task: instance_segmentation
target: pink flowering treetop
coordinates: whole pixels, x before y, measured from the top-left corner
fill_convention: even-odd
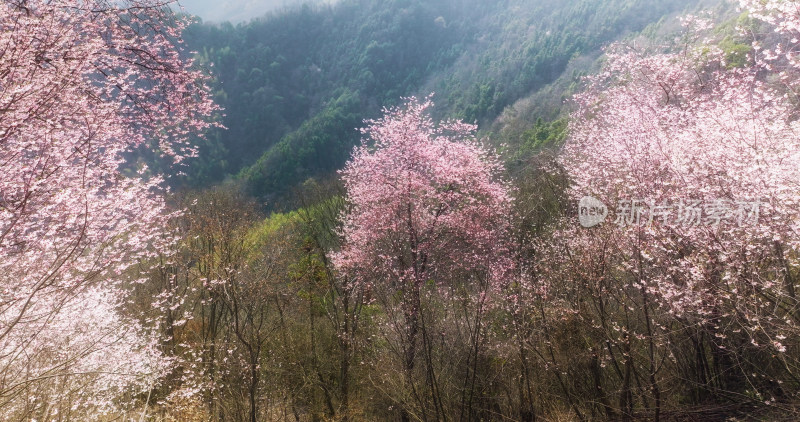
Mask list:
[[[487,269],[498,264],[497,258],[504,249],[503,238],[510,206],[510,198],[506,184],[499,179],[502,167],[497,157],[482,147],[474,138],[475,126],[455,121],[435,124],[426,113],[433,103],[412,98],[402,107],[387,110],[383,118],[373,121],[362,131],[365,137],[350,161],[341,173],[351,208],[343,219],[344,246],[334,257],[335,266],[358,283],[396,283],[399,288],[420,284],[429,280],[442,281],[453,271]]]
[[[188,142],[189,135],[206,129],[215,108],[204,85],[206,77],[193,69],[180,45],[180,33],[187,23],[168,11],[169,2],[158,0],[101,1],[97,0],[20,0],[0,3],[0,214],[0,363],[5,367],[25,364],[25,348],[37,347],[18,338],[36,339],[46,334],[45,328],[67,314],[61,310],[81,308],[69,302],[88,297],[82,292],[92,284],[115,285],[126,268],[147,255],[153,242],[170,240],[161,233],[168,217],[159,189],[160,178],[129,178],[121,175],[122,154],[136,147],[149,146],[177,161],[194,152]],[[9,397],[15,388],[26,387],[24,380],[4,377],[0,384],[0,396]],[[34,379],[41,375],[35,367],[13,374]],[[47,366],[47,374],[53,374],[57,367]],[[55,362],[69,362],[70,357],[64,356]],[[112,313],[114,306],[104,306]]]

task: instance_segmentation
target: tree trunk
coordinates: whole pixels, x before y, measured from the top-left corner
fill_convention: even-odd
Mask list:
[[[420,283],[414,283],[411,287],[410,297],[405,298],[404,309],[404,316],[407,334],[406,338],[407,346],[405,350],[404,363],[405,373],[410,389],[415,390],[413,372],[415,367],[416,347],[419,328],[420,296]],[[410,422],[410,416],[407,409],[403,407],[401,413],[401,420],[404,422]]]
[[[251,379],[249,391],[250,422],[257,422],[257,411],[256,398],[258,385],[259,381],[258,366],[257,364],[258,360],[258,356],[251,352],[251,364],[250,362]]]
[[[625,353],[624,374],[623,383],[621,387],[620,398],[620,404],[619,404],[622,414],[622,421],[630,421],[632,416],[633,400],[631,385],[633,368],[633,363],[631,342],[631,338],[626,333],[625,338]]]

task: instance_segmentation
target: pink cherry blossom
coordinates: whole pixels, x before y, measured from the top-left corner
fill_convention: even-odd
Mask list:
[[[729,67],[721,50],[713,44],[688,45],[683,52],[646,54],[618,44],[607,49],[607,62],[602,73],[589,79],[588,90],[575,98],[577,109],[572,117],[569,140],[563,149],[562,162],[574,180],[573,198],[592,195],[604,201],[613,211],[621,201],[646,200],[651,205],[697,201],[708,204],[760,203],[758,219],[742,225],[733,217],[725,224],[670,225],[661,220],[621,227],[619,245],[631,262],[621,268],[635,275],[646,289],[672,316],[716,327],[723,320],[740,327],[753,336],[778,335],[796,329],[794,283],[789,269],[797,265],[800,204],[800,124],[796,121],[791,82],[772,75],[796,75],[798,68],[791,59],[779,56],[796,42],[786,39],[796,33],[800,16],[792,2],[742,2],[754,16],[764,19],[784,36],[767,49],[754,49],[745,67]],[[588,230],[573,238],[574,242],[593,236]]]
[[[99,370],[110,362],[95,358],[112,352],[95,352],[91,345],[74,345],[81,355],[70,355],[68,348],[48,362],[39,351],[83,338],[106,342],[89,334],[94,329],[98,335],[121,324],[114,305],[120,300],[118,285],[127,267],[150,255],[150,245],[172,241],[162,230],[170,216],[165,210],[160,177],[141,178],[148,172],[143,165],[135,177],[123,176],[124,153],[139,147],[153,148],[177,161],[193,153],[187,137],[212,125],[208,118],[215,109],[204,86],[207,77],[196,71],[177,40],[186,22],[165,11],[169,2],[158,0],[101,1],[91,0],[4,1],[0,7],[0,191],[0,347],[5,376],[0,382],[0,414],[9,417],[20,409],[34,411],[18,404],[20,390],[50,376],[71,373],[65,362],[80,363],[91,357]],[[111,387],[103,375],[85,385],[85,396]],[[147,352],[137,357],[121,353],[119,359],[144,359],[129,364],[146,368],[154,354]],[[118,344],[137,344],[141,341],[131,337]],[[92,365],[86,362],[80,373],[92,372]],[[64,328],[54,337],[50,335],[55,326]]]
[[[433,104],[428,100],[420,102],[412,97],[403,107],[387,110],[384,117],[371,123],[363,132],[365,137],[342,173],[351,208],[343,219],[344,247],[334,257],[335,266],[359,283],[392,282],[404,286],[417,286],[429,279],[436,279],[456,270],[473,270],[493,266],[505,248],[503,241],[510,209],[510,198],[507,185],[498,177],[502,169],[500,161],[474,138],[475,126],[455,121],[449,121],[436,125],[426,113]]]
[[[505,242],[511,205],[507,185],[500,179],[501,165],[497,157],[482,146],[474,137],[474,126],[455,121],[435,124],[427,114],[432,103],[411,98],[404,106],[385,111],[384,118],[371,122],[363,131],[364,139],[341,174],[347,193],[350,209],[342,218],[343,247],[331,257],[335,267],[356,287],[366,290],[371,297],[380,296],[389,318],[380,325],[388,340],[399,343],[396,348],[406,382],[413,384],[417,350],[426,353],[419,345],[432,325],[425,322],[423,305],[429,302],[427,295],[441,292],[443,296],[457,289],[447,289],[460,283],[475,297],[478,322],[484,311],[488,285],[502,285],[508,247]],[[408,408],[401,408],[401,418],[409,421]],[[434,371],[428,358],[425,363],[429,375]],[[478,325],[475,336],[481,339]]]

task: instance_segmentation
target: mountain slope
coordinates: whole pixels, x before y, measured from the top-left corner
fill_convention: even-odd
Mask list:
[[[192,27],[184,37],[215,74],[217,99],[227,109],[224,123],[228,130],[212,133],[208,144],[201,146],[201,158],[192,163],[187,181],[195,184],[213,182],[229,175],[237,175],[252,194],[264,198],[274,198],[308,177],[323,175],[341,166],[359,136],[356,128],[363,119],[377,116],[382,107],[398,103],[402,96],[425,95],[435,90],[439,117],[455,117],[487,126],[511,105],[559,78],[576,58],[596,53],[604,44],[646,27],[664,16],[687,10],[699,3],[695,0],[564,0],[556,3],[542,0],[514,0],[491,2],[475,0],[345,0],[333,6],[306,6],[237,26],[202,24]]]

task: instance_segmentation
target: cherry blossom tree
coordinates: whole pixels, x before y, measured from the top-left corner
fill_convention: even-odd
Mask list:
[[[427,113],[433,103],[428,99],[421,101],[411,98],[403,106],[385,111],[385,116],[363,129],[364,139],[341,174],[346,188],[350,209],[343,217],[343,247],[331,258],[337,269],[354,283],[374,292],[389,291],[389,297],[398,297],[402,316],[396,330],[401,340],[403,367],[409,382],[415,366],[420,334],[425,342],[425,325],[421,319],[421,293],[425,284],[443,285],[467,274],[478,272],[498,282],[504,266],[505,238],[510,208],[510,196],[506,184],[499,178],[502,167],[497,157],[485,149],[474,137],[474,126],[450,120],[436,125]]]
[[[0,4],[0,220],[0,363],[5,370],[0,385],[1,408],[17,409],[13,403],[21,386],[32,392],[38,379],[69,375],[79,360],[96,346],[73,345],[52,355],[52,361],[32,361],[31,354],[38,356],[53,341],[93,340],[108,330],[121,324],[115,305],[122,302],[118,285],[126,268],[149,255],[150,245],[171,240],[162,231],[169,216],[160,193],[161,178],[126,177],[122,173],[123,155],[135,148],[148,147],[177,162],[193,152],[187,138],[212,124],[208,118],[215,109],[204,87],[205,76],[193,68],[180,44],[180,33],[187,23],[168,11],[169,2],[158,0],[103,1],[99,0],[14,0]],[[107,376],[100,376],[82,386],[87,397],[95,388],[108,389]],[[115,359],[149,359],[156,355],[146,352],[135,356],[121,354]],[[125,339],[133,344],[150,344],[146,337]],[[64,328],[56,339],[49,336],[55,326]],[[93,372],[93,366],[86,364],[80,373]],[[71,312],[90,307],[94,312]],[[142,176],[148,171],[143,165],[138,170]],[[41,407],[48,400],[40,397]]]
[[[765,19],[781,36],[779,40],[753,39],[751,53],[742,67],[727,62],[728,55],[712,41],[690,44],[676,53],[646,53],[618,45],[608,49],[604,72],[590,79],[587,91],[577,96],[570,139],[564,148],[562,162],[574,180],[573,197],[592,195],[605,201],[626,239],[622,253],[629,259],[622,265],[640,287],[643,301],[651,297],[672,317],[692,326],[701,327],[711,336],[716,363],[734,361],[725,339],[741,332],[755,349],[765,349],[780,354],[787,351],[783,339],[797,332],[796,263],[798,240],[800,145],[794,93],[797,67],[793,53],[799,13],[793,2],[741,2],[755,17]],[[687,18],[695,40],[709,35],[710,20]],[[648,324],[648,338],[654,335]]]

